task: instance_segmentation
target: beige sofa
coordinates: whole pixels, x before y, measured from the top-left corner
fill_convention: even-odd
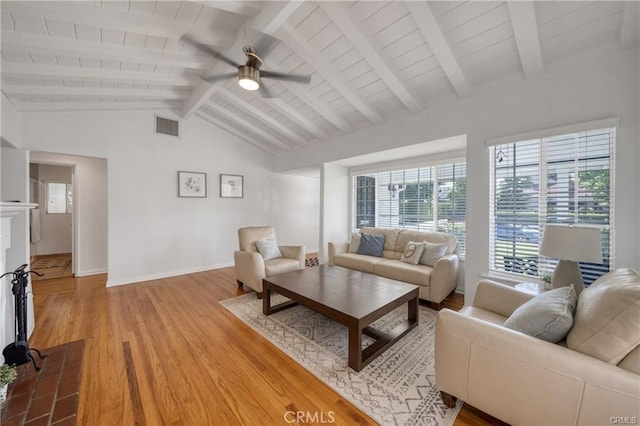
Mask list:
[[[479,409],[510,424],[534,425],[623,424],[626,417],[626,424],[637,424],[640,420],[640,346],[636,346],[640,338],[640,302],[636,296],[640,293],[640,280],[635,270],[619,269],[605,275],[580,294],[573,325],[565,341],[554,344],[501,326],[517,307],[533,297],[508,286],[485,280],[479,282],[472,306],[466,306],[459,312],[444,309],[439,312],[436,329],[435,354],[436,382],[446,404],[452,406],[458,398]],[[581,334],[586,326],[594,327],[584,322],[589,315],[593,315],[596,323],[603,317],[618,318],[622,315],[627,316],[621,326],[594,324],[599,337],[586,338],[587,345],[600,345],[601,348],[572,350],[572,333],[579,327]],[[618,283],[625,286],[623,295],[618,294],[616,303],[609,289]],[[598,349],[618,353],[607,361],[597,353]],[[585,298],[585,293],[607,290],[606,296]],[[628,305],[624,314],[619,314],[611,304]],[[626,339],[626,351],[615,347]],[[595,349],[593,356],[585,354]]]
[[[330,242],[328,246],[329,256],[328,263],[397,280],[406,282],[420,286],[419,298],[439,305],[456,288],[459,269],[459,260],[457,254],[457,241],[454,235],[437,232],[424,232],[401,229],[364,227],[360,231],[365,233],[385,236],[383,257],[377,257],[353,253],[349,253],[349,242]],[[433,267],[420,264],[414,265],[400,261],[405,247],[409,241],[419,242],[424,241],[440,244],[447,243],[447,249],[445,255],[437,261]]]

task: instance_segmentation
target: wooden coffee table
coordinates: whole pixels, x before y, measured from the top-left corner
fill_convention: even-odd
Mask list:
[[[414,327],[418,325],[418,301],[419,287],[402,282],[337,266],[321,265],[320,266],[270,277],[263,279],[263,314],[268,315],[297,304],[302,305],[348,327],[348,364],[353,370],[359,371]],[[405,303],[408,303],[408,319],[394,329],[385,333],[372,328],[370,324]],[[271,307],[271,292],[278,293],[292,300]],[[362,334],[364,334],[376,340],[362,351]]]

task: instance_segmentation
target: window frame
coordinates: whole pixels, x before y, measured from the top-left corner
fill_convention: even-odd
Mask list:
[[[380,200],[378,196],[379,178],[379,174],[405,172],[408,170],[424,168],[432,168],[432,172],[430,177],[433,184],[432,194],[438,194],[440,181],[442,179],[438,174],[437,168],[444,166],[452,166],[458,164],[464,164],[464,179],[467,179],[467,163],[465,157],[455,157],[427,163],[423,162],[416,164],[415,161],[404,163],[394,163],[393,166],[350,169],[349,174],[351,182],[350,186],[349,195],[351,205],[349,225],[352,232],[358,230],[357,223],[357,176],[371,176],[374,178],[375,198],[375,209],[374,214],[375,220],[375,224],[370,226],[380,227],[379,219],[380,205]],[[438,195],[433,197],[431,208],[434,224],[438,219]],[[465,233],[465,240],[461,245],[463,250],[458,250],[458,257],[464,261],[466,249],[466,231]],[[464,221],[465,227],[467,222],[466,213],[466,195],[464,205],[465,217]],[[438,232],[436,223],[435,229],[426,229],[423,231],[431,231]],[[398,228],[405,228],[402,224]]]
[[[45,181],[45,214],[50,215],[54,215],[71,214],[73,209],[72,194],[72,184],[64,182],[56,181]],[[51,192],[50,185],[64,185],[65,187],[64,195],[65,199],[64,206],[65,204],[65,212],[55,211],[50,211],[50,194]]]
[[[549,161],[549,142],[558,143],[552,139],[575,134],[585,134],[586,139],[583,143],[589,142],[589,138],[594,136],[587,133],[599,130],[608,130],[609,141],[608,146],[607,168],[609,179],[607,214],[607,220],[602,223],[591,223],[608,235],[608,247],[603,246],[603,250],[609,249],[607,259],[603,264],[608,263],[609,270],[615,269],[615,168],[615,153],[618,130],[619,119],[611,118],[586,123],[582,123],[520,135],[489,140],[487,142],[489,154],[490,173],[489,218],[489,257],[488,261],[489,273],[499,275],[504,274],[521,278],[534,279],[540,279],[548,273],[552,273],[557,261],[537,254],[536,275],[519,272],[507,271],[504,264],[501,269],[496,266],[496,254],[498,237],[496,208],[498,203],[496,179],[497,170],[497,147],[508,145],[514,146],[532,141],[536,142],[538,148],[536,169],[538,186],[538,225],[540,232],[538,246],[541,242],[543,227],[548,223],[554,223],[550,218],[548,209],[549,199],[548,177],[554,169],[553,165],[560,164],[559,160]],[[599,155],[582,157],[575,153],[571,160],[577,173],[581,162],[586,163],[590,161],[603,160]],[[580,201],[578,196],[571,196],[575,214],[573,223],[579,225],[591,225],[579,219],[579,205]],[[594,167],[583,171],[588,172],[600,169]],[[514,175],[517,166],[514,162]],[[518,241],[514,234],[513,242]],[[574,190],[573,194],[581,195]],[[568,194],[572,194],[570,188]],[[574,179],[578,179],[577,174]]]

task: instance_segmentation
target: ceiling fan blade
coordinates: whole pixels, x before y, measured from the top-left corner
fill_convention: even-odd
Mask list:
[[[216,58],[236,68],[240,66],[240,65],[226,56],[207,45],[199,42],[192,37],[187,33],[182,36],[181,40]]]
[[[269,90],[267,89],[265,85],[261,84],[259,86],[259,91],[262,97],[270,99],[274,97],[273,96]]]
[[[238,72],[233,72],[235,73],[229,73],[217,75],[207,76],[202,77],[202,80],[212,83],[221,80],[238,76]]]
[[[307,84],[309,84],[312,76],[307,76],[301,75],[273,72],[261,70],[260,74],[262,78],[269,78],[290,81]]]

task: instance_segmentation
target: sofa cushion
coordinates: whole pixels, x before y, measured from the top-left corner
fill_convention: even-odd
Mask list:
[[[410,241],[424,241],[436,244],[447,244],[447,249],[445,254],[451,254],[455,252],[457,248],[457,242],[456,237],[452,234],[430,231],[416,231],[403,229],[399,231],[396,244],[394,251],[401,253],[406,245]]]
[[[589,287],[582,291],[577,306],[574,326],[567,338],[567,346],[572,349],[609,363],[617,364],[629,353],[640,344],[640,277],[638,273],[628,268],[622,268],[608,273],[601,277]]]
[[[540,339],[554,343],[563,340],[573,325],[573,315],[576,307],[577,299],[574,287],[571,285],[567,287],[560,287],[537,296],[517,308],[505,322],[504,327],[512,329]]]
[[[377,235],[362,233],[361,235],[359,249],[358,247],[357,254],[359,254],[380,257],[382,257],[383,252],[384,248],[385,236],[383,235]]]
[[[360,245],[361,235],[359,232],[352,232],[348,250],[349,253],[357,253],[358,250]]]
[[[428,242],[424,242],[424,250],[422,255],[419,261],[420,264],[434,267],[438,259],[439,259],[445,255],[447,248],[447,244],[436,244]]]
[[[266,276],[272,276],[281,274],[297,270],[300,268],[300,262],[296,259],[287,258],[281,257],[283,258],[276,258],[269,260],[265,261],[265,272]]]
[[[278,247],[277,242],[273,239],[263,239],[255,242],[258,251],[265,261],[270,259],[279,258],[283,257]]]
[[[334,260],[335,265],[344,267],[364,272],[374,273],[374,265],[379,262],[383,261],[382,258],[352,253],[344,253],[335,255]]]
[[[365,233],[373,235],[384,235],[385,239],[384,247],[383,256],[388,259],[393,259],[396,254],[398,260],[402,252],[403,252],[404,246],[403,244],[399,250],[399,253],[395,253],[396,244],[397,244],[398,235],[400,231],[399,229],[391,228],[363,227],[361,229],[361,233]]]
[[[402,256],[400,260],[407,263],[414,265],[418,264],[423,254],[425,246],[424,242],[409,242],[405,247]]]
[[[639,345],[623,358],[621,362],[616,365],[621,368],[634,373],[640,375],[640,345]]]
[[[374,264],[373,271],[376,275],[417,285],[426,286],[430,286],[430,279],[432,268],[428,266],[418,264],[416,265],[409,264],[398,260],[386,260],[386,259]]]

